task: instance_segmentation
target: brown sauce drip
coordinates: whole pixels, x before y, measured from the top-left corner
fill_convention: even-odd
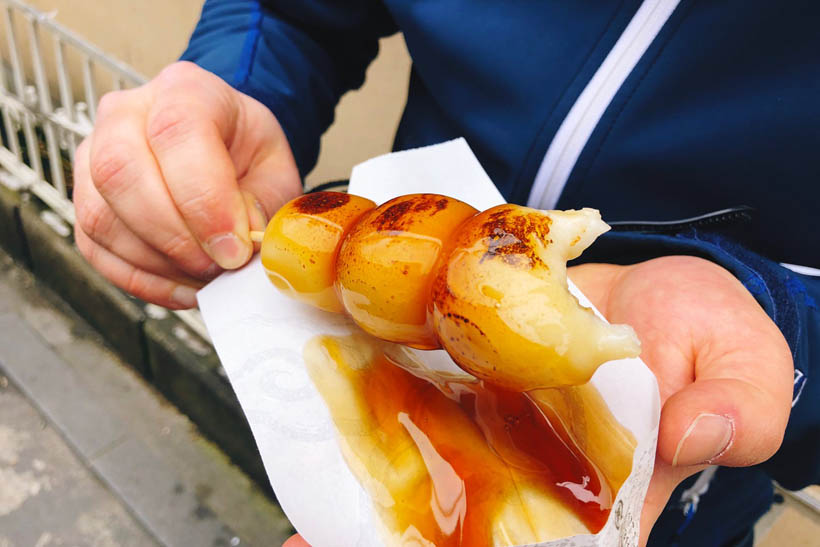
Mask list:
[[[589,397],[573,392],[571,397],[538,396],[507,391],[479,382],[465,381],[419,369],[417,364],[399,364],[384,353],[387,347],[393,357],[397,348],[360,335],[345,338],[319,337],[306,347],[305,358],[312,378],[327,404],[342,438],[343,451],[354,473],[370,492],[386,527],[399,543],[418,544],[421,538],[437,546],[479,546],[496,544],[499,535],[493,525],[505,510],[518,504],[526,514],[529,492],[556,500],[565,516],[574,517],[582,528],[574,533],[598,532],[605,523],[618,488],[629,473],[634,439],[621,458],[629,467],[604,474],[579,447],[595,444],[576,439],[579,428],[563,428],[564,418],[577,419],[567,408],[582,400],[611,418],[600,396]],[[556,514],[526,517],[531,518],[563,518]],[[612,418],[604,430],[616,423]],[[588,431],[602,430],[593,426]]]

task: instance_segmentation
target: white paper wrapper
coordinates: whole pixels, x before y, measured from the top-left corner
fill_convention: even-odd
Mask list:
[[[270,284],[257,257],[241,271],[224,274],[198,293],[200,308],[218,354],[247,417],[269,477],[280,504],[298,532],[315,547],[362,546],[383,545],[377,518],[369,498],[344,461],[327,407],[306,373],[303,358],[304,345],[319,334],[344,335],[357,328],[342,315],[320,312],[284,296]],[[639,358],[609,362],[599,369],[592,380],[617,419],[632,432],[638,443],[634,456],[632,472],[619,491],[607,523],[598,534],[575,536],[538,545],[561,546],[637,546],[641,507],[652,471],[657,437],[660,404],[655,377]],[[381,203],[399,195],[420,192],[437,193],[455,197],[481,210],[505,202],[463,139],[379,157],[354,167],[349,191]],[[455,366],[444,351],[417,352],[428,366],[439,369]],[[592,307],[588,300],[570,283],[581,304]]]

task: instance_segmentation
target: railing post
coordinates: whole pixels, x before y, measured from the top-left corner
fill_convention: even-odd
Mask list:
[[[54,36],[55,63],[59,89],[61,106],[69,122],[73,123],[77,121],[74,104],[72,85],[69,73],[66,69],[65,58],[65,46],[62,40],[59,36]],[[66,144],[69,154],[69,158],[72,164],[74,162],[77,140],[74,131],[70,130],[65,130]]]
[[[40,39],[37,20],[31,15],[26,17],[28,25],[31,53],[36,85],[38,91],[39,107],[40,113],[44,114],[41,122],[46,141],[46,145],[53,186],[65,197],[68,198],[63,170],[62,160],[54,128],[53,122],[49,119],[54,113],[51,98],[49,83],[46,78],[43,59],[41,54]]]
[[[19,54],[11,7],[6,6],[3,12],[4,22],[7,32],[9,53],[15,94],[17,99],[25,104],[25,83]],[[21,118],[28,155],[29,163],[39,181],[43,178],[43,170],[39,150],[39,146],[32,122],[33,116],[29,111],[25,110],[21,113]],[[28,185],[32,181],[25,181]]]
[[[86,102],[88,109],[88,113],[92,123],[96,121],[97,96],[93,66],[93,62],[87,54],[83,54],[83,66],[82,64],[84,88]]]
[[[7,75],[5,67],[0,65],[0,94],[4,99],[0,105],[2,116],[3,125],[9,147],[16,161],[22,163],[22,156],[17,131],[10,111],[11,107],[5,102],[12,97],[9,83],[7,81]]]

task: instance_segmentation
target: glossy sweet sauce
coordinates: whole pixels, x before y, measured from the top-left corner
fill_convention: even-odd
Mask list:
[[[453,546],[510,545],[548,540],[579,533],[597,532],[606,522],[614,497],[630,470],[635,441],[614,419],[593,387],[587,386],[520,393],[508,391],[464,377],[432,372],[419,365],[408,351],[359,333],[348,337],[317,336],[305,349],[305,360],[312,379],[328,405],[348,464],[372,497],[391,544]]]

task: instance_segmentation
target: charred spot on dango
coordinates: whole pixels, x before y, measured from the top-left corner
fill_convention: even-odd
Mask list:
[[[411,201],[399,201],[399,202],[391,204],[383,209],[380,207],[374,215],[371,225],[378,230],[382,231],[389,230],[393,231],[406,229],[407,226],[413,222],[413,218],[408,218],[407,215],[411,210],[413,205]]]
[[[543,244],[547,243],[552,218],[539,213],[515,214],[520,207],[512,205],[505,205],[494,208],[477,227],[477,236],[483,233],[487,240],[487,249],[481,260],[498,258],[512,265],[528,266],[535,262],[542,262],[533,242],[537,241]]]
[[[349,202],[351,198],[350,194],[339,192],[313,192],[295,199],[293,202],[294,209],[300,213],[305,214],[318,215],[343,206]]]
[[[368,332],[383,339],[425,349],[440,347],[436,336],[427,323],[427,304],[430,294],[430,287],[444,248],[459,225],[478,211],[455,199],[433,194],[412,194],[390,200],[361,218],[348,234],[340,249],[337,262],[337,289],[346,310],[358,325]]]
[[[390,201],[379,207],[371,222],[372,227],[381,231],[406,231],[415,223],[420,222],[421,214],[425,213],[429,216],[434,216],[447,208],[454,199],[434,194],[412,194],[407,196],[403,196]]]

